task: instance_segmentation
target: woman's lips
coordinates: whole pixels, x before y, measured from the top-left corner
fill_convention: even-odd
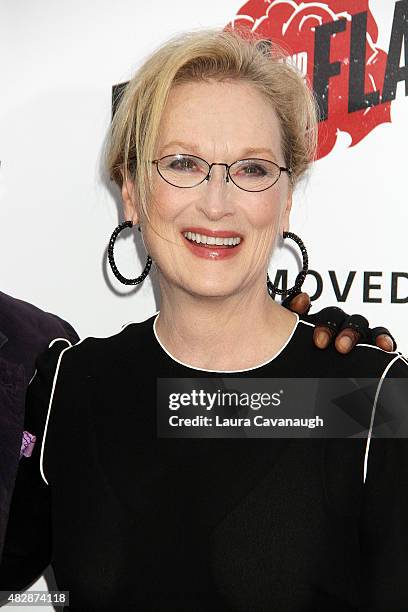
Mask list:
[[[243,239],[242,237],[240,243],[234,246],[220,245],[215,245],[199,244],[187,238],[182,234],[182,237],[186,245],[193,254],[199,257],[214,260],[223,260],[231,257],[237,254],[241,249]]]

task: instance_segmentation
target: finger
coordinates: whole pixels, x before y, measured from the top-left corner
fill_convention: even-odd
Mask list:
[[[328,327],[324,325],[320,325],[315,327],[313,338],[315,344],[318,348],[323,349],[327,348],[331,342],[333,337],[336,333]]]
[[[341,309],[337,307],[325,307],[320,311],[311,315],[307,315],[307,320],[315,324],[316,328],[320,328],[322,326],[328,329],[332,337],[336,336],[338,332],[341,328],[342,324],[348,315]]]
[[[382,349],[386,351],[391,352],[394,350],[394,344],[391,338],[391,337],[386,334],[380,334],[382,335],[378,335],[375,341],[377,346]]]
[[[292,310],[292,304],[297,296],[301,294],[301,291],[297,290],[296,290],[283,299],[281,303],[282,306],[290,310]]]
[[[335,343],[335,346],[338,351],[345,354],[351,351],[358,342],[365,342],[368,337],[369,331],[369,321],[363,316],[358,314],[354,314],[346,318],[340,328],[338,336]]]
[[[335,346],[338,351],[343,354],[349,353],[360,340],[361,334],[353,329],[347,328],[340,332],[337,337],[335,341]]]
[[[309,295],[303,292],[294,297],[290,302],[289,305],[290,310],[299,314],[306,314],[311,307],[311,303]]]
[[[376,327],[370,330],[370,336],[368,342],[373,344],[389,352],[396,351],[397,345],[391,333],[387,328],[383,327]]]

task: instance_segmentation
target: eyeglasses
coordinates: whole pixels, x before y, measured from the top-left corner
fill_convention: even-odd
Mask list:
[[[225,166],[226,170],[225,182],[229,182],[229,178],[240,189],[250,192],[259,192],[270,188],[277,182],[283,171],[291,175],[291,170],[268,160],[260,159],[246,159],[236,161],[229,165],[225,163],[209,163],[203,159],[193,155],[181,154],[172,154],[152,161],[162,179],[172,186],[183,188],[190,188],[198,186],[206,180],[209,181],[212,167],[216,165]]]

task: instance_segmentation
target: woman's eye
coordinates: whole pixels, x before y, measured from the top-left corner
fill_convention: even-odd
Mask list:
[[[265,176],[266,172],[265,168],[262,168],[262,166],[257,166],[253,164],[249,165],[251,166],[245,166],[244,171],[245,169],[245,174],[253,174],[256,176]]]
[[[189,159],[177,159],[179,160],[175,160],[170,164],[170,168],[175,170],[188,171],[194,170],[197,168],[197,164],[193,160]]]
[[[251,165],[247,165],[240,168],[239,173],[241,173],[246,176],[254,176],[258,177],[261,176],[265,176],[266,172],[266,171],[262,166],[253,164],[249,164]]]

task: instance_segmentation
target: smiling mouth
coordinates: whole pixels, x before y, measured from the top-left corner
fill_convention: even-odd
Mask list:
[[[190,242],[204,248],[213,249],[232,249],[239,245],[242,239],[238,236],[234,236],[223,238],[219,237],[209,236],[192,232],[183,232],[183,236]]]

